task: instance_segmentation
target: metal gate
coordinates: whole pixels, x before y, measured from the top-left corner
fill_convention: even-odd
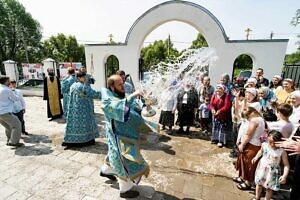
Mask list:
[[[283,78],[292,78],[290,79],[294,80],[296,87],[297,88],[299,89],[300,87],[300,64],[285,64],[283,69],[282,74]]]

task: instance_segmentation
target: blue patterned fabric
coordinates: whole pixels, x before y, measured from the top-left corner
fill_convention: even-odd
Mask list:
[[[89,87],[91,85],[89,84],[94,84],[95,82],[95,80],[92,75],[88,74],[86,74],[86,83]],[[91,104],[93,110],[94,112],[94,103],[93,99],[90,99],[89,103]]]
[[[77,82],[72,85],[70,89],[69,98],[69,103],[68,101],[69,106],[66,121],[66,126],[64,140],[65,143],[83,143],[88,142],[94,139],[99,136],[99,130],[96,121],[92,106],[91,107],[90,101],[94,99],[101,99],[101,93],[94,90],[88,85]]]
[[[67,77],[61,81],[61,89],[63,96],[63,109],[65,116],[66,117],[67,117],[68,105],[69,97],[69,93],[71,85],[76,82],[76,78],[75,75],[72,75]]]
[[[140,144],[143,142],[142,135],[154,132],[158,129],[157,124],[150,124],[145,120],[141,116],[134,108],[138,105],[135,99],[129,96],[129,97],[120,100],[114,93],[104,87],[101,91],[102,97],[102,107],[107,121],[106,128],[106,135],[108,139],[108,156],[110,164],[116,172],[119,178],[124,179],[130,178],[132,180],[143,175],[147,176],[149,172],[149,166],[143,158],[140,152]]]

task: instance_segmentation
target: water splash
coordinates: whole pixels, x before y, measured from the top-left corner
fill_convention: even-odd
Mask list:
[[[199,82],[199,77],[201,76],[208,75],[210,66],[214,66],[214,62],[218,59],[214,49],[205,47],[207,48],[191,49],[187,50],[180,56],[174,60],[170,62],[161,62],[156,65],[150,68],[155,69],[148,72],[148,76],[144,80],[140,82],[140,87],[144,92],[146,97],[158,100],[164,90],[168,89],[171,85],[175,88],[174,92],[177,93],[182,88],[184,83],[188,82],[197,89]]]

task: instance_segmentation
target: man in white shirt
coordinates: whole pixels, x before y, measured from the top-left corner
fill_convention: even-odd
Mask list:
[[[28,135],[28,132],[26,132],[25,127],[24,115],[25,111],[25,102],[23,96],[23,95],[20,90],[16,89],[16,82],[15,80],[11,80],[10,84],[10,88],[11,88],[15,95],[19,97],[19,101],[16,101],[14,102],[13,113],[16,117],[17,116],[21,123],[21,129],[23,134]]]
[[[10,83],[10,81],[9,77],[0,77],[0,124],[4,126],[5,127],[5,131],[7,138],[7,145],[9,146],[13,146],[17,147],[24,146],[24,144],[19,142],[21,135],[21,123],[17,117],[12,113],[13,111],[14,102],[19,100],[19,99],[13,92],[9,87]]]

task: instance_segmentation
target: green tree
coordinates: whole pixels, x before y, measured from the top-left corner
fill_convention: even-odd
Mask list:
[[[161,40],[155,41],[154,43],[142,48],[141,52],[141,56],[144,61],[144,67],[143,71],[147,71],[151,70],[151,67],[157,64],[162,61],[166,61],[165,62],[173,59],[179,56],[180,54],[177,49],[173,47],[173,44],[169,36],[165,41]]]
[[[76,40],[75,36],[65,36],[65,35],[61,33],[56,36],[51,36],[47,41],[46,39],[43,43],[43,53],[44,57],[50,57],[57,61],[58,62],[82,62],[84,66],[85,64],[85,56],[84,49],[83,45],[79,45]]]
[[[117,57],[113,55],[112,55],[108,57],[105,65],[106,69],[106,77],[109,77],[114,74],[119,70],[119,61]]]
[[[203,47],[208,47],[208,45],[204,37],[201,33],[198,33],[196,40],[192,41],[192,45],[188,48],[193,49],[197,49]]]
[[[246,70],[244,69],[251,70],[252,70],[253,66],[253,62],[250,56],[245,54],[241,54],[243,55],[238,56],[234,62],[234,67],[233,65],[234,72],[233,77],[236,77],[241,70]]]
[[[40,51],[41,45],[40,43],[42,36],[40,23],[32,18],[31,14],[27,12],[22,4],[15,0],[0,0],[0,60],[2,61],[10,59],[19,62],[35,62],[38,57],[36,53]]]
[[[292,18],[291,24],[295,26],[298,26],[296,25],[300,24],[300,9],[297,9],[296,12],[295,16]]]
[[[300,61],[300,42],[299,40],[296,44],[298,45],[297,50],[296,52],[285,56],[285,63],[290,64],[299,63]],[[295,16],[292,19],[291,24],[295,26],[299,25],[300,23],[300,9],[297,9],[296,12]],[[300,39],[300,35],[296,36]]]

